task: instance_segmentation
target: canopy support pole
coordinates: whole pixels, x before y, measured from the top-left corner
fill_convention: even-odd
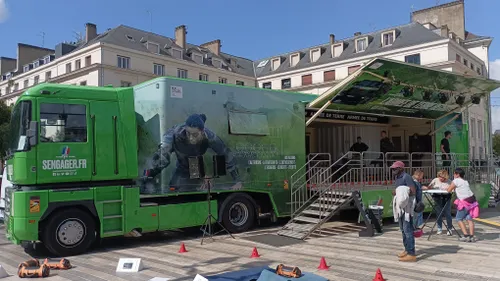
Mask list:
[[[314,113],[314,115],[309,118],[306,122],[306,127],[311,123],[327,108],[329,107],[332,102],[331,100],[328,100],[318,111]]]
[[[470,104],[466,105],[468,106],[462,107],[460,114],[458,114],[446,122],[438,128],[431,132],[429,135],[433,135],[438,131],[445,127],[446,126],[450,123],[457,119],[460,115],[461,114],[472,105]],[[453,112],[448,112],[448,113],[440,117],[440,119],[453,113],[457,113],[452,111]]]

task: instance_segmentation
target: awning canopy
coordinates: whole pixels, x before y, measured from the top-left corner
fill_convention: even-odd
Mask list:
[[[454,112],[458,112],[471,104],[479,104],[480,100],[494,90],[500,87],[500,81],[477,77],[460,75],[452,72],[443,71],[387,59],[377,58],[368,63],[338,84],[308,104],[308,108],[319,108],[317,115],[326,109],[389,116],[419,118],[435,120]],[[306,124],[310,124],[317,116],[312,116]]]

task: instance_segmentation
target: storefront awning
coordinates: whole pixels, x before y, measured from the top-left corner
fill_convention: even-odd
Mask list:
[[[478,77],[460,75],[452,72],[443,71],[387,59],[378,58],[371,61],[341,82],[314,100],[309,103],[308,107],[319,109],[316,116],[312,116],[307,122],[307,126],[325,109],[354,112],[387,116],[418,118],[435,120],[454,112],[458,112],[472,104],[479,104],[480,100],[494,90],[500,87],[500,81]]]

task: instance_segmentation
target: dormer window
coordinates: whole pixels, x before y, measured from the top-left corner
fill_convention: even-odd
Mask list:
[[[158,54],[160,53],[160,48],[159,44],[151,42],[147,41],[149,42],[146,42],[146,46],[149,51],[153,53]]]
[[[362,38],[356,39],[356,52],[361,52],[365,51],[368,45],[368,39],[369,38],[366,37]]]
[[[212,59],[212,63],[214,67],[218,68],[222,68],[222,61],[221,61],[217,59]]]
[[[317,48],[310,51],[310,58],[311,62],[315,62],[319,59],[321,55],[321,51],[320,48]]]
[[[179,49],[172,48],[172,55],[173,57],[178,59],[182,59],[183,55],[182,57],[182,51]]]
[[[299,53],[295,53],[295,54],[290,55],[290,67],[293,67],[297,65],[300,60],[300,55]]]
[[[344,49],[344,44],[343,42],[341,43],[334,44],[331,46],[332,58],[337,57],[339,57],[342,53]]]
[[[396,36],[395,35],[395,30],[393,30],[391,31],[382,33],[381,36],[382,46],[388,46],[392,45],[394,41]]]
[[[276,58],[272,59],[271,69],[273,70],[273,71],[278,69],[279,68],[281,63],[281,59],[279,58]]]
[[[203,62],[203,58],[201,54],[197,54],[193,53],[192,56],[192,60],[197,63],[200,64],[204,63]]]

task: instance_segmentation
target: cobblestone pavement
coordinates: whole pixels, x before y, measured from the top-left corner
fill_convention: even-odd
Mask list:
[[[336,223],[329,226],[329,232],[338,234],[325,237],[309,239],[305,242],[292,245],[277,247],[250,241],[253,236],[276,233],[278,227],[259,228],[254,231],[236,235],[236,239],[224,236],[217,236],[214,241],[204,240],[208,243],[200,244],[201,238],[194,233],[198,231],[184,232],[176,232],[144,236],[140,238],[123,238],[107,240],[87,254],[68,258],[75,267],[67,271],[53,271],[48,280],[133,280],[148,280],[154,277],[169,277],[175,280],[192,280],[197,273],[204,275],[214,275],[224,272],[268,265],[274,267],[280,263],[299,266],[302,271],[314,272],[331,280],[373,280],[376,270],[380,268],[386,280],[402,281],[407,280],[485,280],[500,281],[500,230],[492,226],[476,223],[479,241],[475,243],[458,242],[456,237],[434,236],[427,242],[427,236],[417,239],[418,263],[399,263],[396,256],[402,249],[401,234],[395,225],[385,226],[383,234],[370,238],[358,238],[356,232],[348,225]],[[3,224],[0,228],[0,264],[11,274],[15,274],[17,265],[30,257],[21,247],[12,244],[5,239]],[[142,272],[122,275],[114,273],[120,257],[137,257],[143,259],[145,268]],[[321,257],[325,257],[330,268],[327,272],[317,270]],[[500,221],[500,213],[487,212],[488,219]],[[257,248],[262,257],[255,259],[250,258],[253,247]],[[188,253],[178,253],[180,242],[185,242]],[[2,280],[18,280],[18,276],[12,276]],[[33,255],[43,258],[43,251]]]

